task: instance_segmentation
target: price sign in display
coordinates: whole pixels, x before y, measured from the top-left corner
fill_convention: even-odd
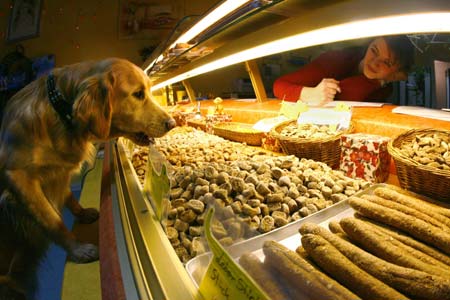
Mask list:
[[[349,112],[351,111],[351,107],[348,105],[344,103],[337,103],[334,110],[337,111],[345,112]]]
[[[165,202],[168,198],[168,194],[170,190],[170,181],[168,176],[168,172],[167,165],[165,158],[155,149],[153,147],[149,147],[149,152],[147,169],[146,176],[144,182],[144,193],[149,194],[153,208],[154,208],[158,220],[162,220],[165,208]]]
[[[205,233],[208,244],[213,254],[213,257],[203,278],[200,284],[200,292],[205,299],[212,300],[271,300],[244,271],[242,271],[236,263],[220,244],[213,235],[211,231],[211,227],[212,217],[214,213],[214,208],[209,208],[205,221]]]
[[[289,119],[297,119],[300,114],[306,111],[308,111],[308,105],[304,103],[301,101],[297,101],[296,103],[283,101],[281,103],[281,107],[279,113],[279,115],[283,115]]]

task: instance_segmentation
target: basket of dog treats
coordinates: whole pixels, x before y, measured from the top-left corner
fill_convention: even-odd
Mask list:
[[[201,130],[206,131],[206,119],[202,117],[203,118],[191,118],[187,119],[187,125]]]
[[[248,145],[256,146],[260,146],[262,139],[264,136],[264,132],[256,129],[252,128],[252,124],[241,123],[237,122],[223,122],[214,125],[213,130],[214,134],[222,137],[229,140],[244,143]]]
[[[351,122],[348,129],[339,130],[336,126],[326,125],[304,124],[297,124],[297,120],[289,120],[278,125],[271,130],[270,134],[278,140],[284,153],[291,155],[294,155],[300,158],[307,158],[323,162],[334,168],[339,165],[341,149],[340,146],[340,138],[342,134],[351,132],[353,128]]]
[[[445,130],[429,129],[413,129],[405,132],[399,135],[388,143],[388,150],[394,161],[396,167],[398,180],[402,188],[419,193],[440,201],[450,201],[450,131]]]

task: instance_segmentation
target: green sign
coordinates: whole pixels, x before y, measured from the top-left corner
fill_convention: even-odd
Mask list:
[[[170,181],[168,176],[167,163],[165,159],[157,150],[152,147],[149,147],[148,163],[147,167],[146,176],[144,182],[144,192],[149,194],[153,208],[154,208],[157,218],[161,221],[163,217],[165,209],[165,204],[168,200],[168,196],[170,189]]]
[[[244,271],[239,267],[228,253],[222,247],[212,234],[211,229],[211,222],[214,212],[214,208],[209,208],[205,221],[205,233],[208,244],[213,254],[213,257],[201,282],[199,289],[204,299],[213,300],[268,300],[270,299]]]
[[[295,103],[283,101],[281,103],[281,107],[279,113],[279,115],[283,115],[289,119],[297,119],[301,113],[302,113],[309,110],[308,105],[301,101],[298,101]]]

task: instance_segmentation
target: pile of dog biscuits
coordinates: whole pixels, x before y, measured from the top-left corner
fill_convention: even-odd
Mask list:
[[[226,140],[197,130],[183,128],[157,140],[155,146],[167,158],[174,170],[171,176],[170,205],[164,225],[172,244],[181,260],[185,262],[206,250],[199,241],[203,235],[203,223],[207,205],[213,205],[221,209],[222,222],[213,226],[214,235],[225,245],[247,238],[251,234],[265,233],[324,209],[335,203],[346,199],[369,185],[366,181],[345,177],[342,172],[333,170],[324,163],[271,153],[261,149]],[[145,148],[141,148],[139,152],[134,154],[132,161],[137,161],[136,156],[145,157]]]

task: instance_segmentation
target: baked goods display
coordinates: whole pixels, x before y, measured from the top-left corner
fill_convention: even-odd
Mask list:
[[[340,137],[342,134],[351,132],[353,127],[350,123],[350,127],[344,130],[338,130],[337,126],[327,125],[303,124],[297,124],[297,121],[293,120],[288,120],[277,125],[270,131],[270,135],[277,139],[284,153],[294,155],[301,158],[314,159],[312,160],[323,162],[332,167],[335,168],[339,167],[340,152]]]
[[[321,139],[331,137],[336,135],[340,133],[340,131],[336,130],[336,126],[323,125],[307,124],[300,124],[292,123],[282,128],[281,132],[280,130],[280,134],[286,137],[296,138],[317,139]]]
[[[395,163],[396,173],[400,186],[405,189],[419,194],[424,195],[436,200],[446,202],[450,201],[450,193],[448,192],[450,187],[450,174],[449,159],[450,153],[448,149],[450,137],[450,130],[428,128],[422,129],[411,129],[400,134],[391,140],[388,144],[388,150]]]
[[[244,143],[248,145],[256,146],[260,146],[265,133],[259,130],[253,128],[251,124],[242,123],[234,122],[226,122],[224,123],[219,123],[214,125],[212,129],[214,134],[222,137],[229,140]]]
[[[444,170],[450,170],[450,135],[437,131],[435,132],[427,132],[416,135],[414,139],[402,143],[399,150],[407,157],[412,159],[418,163],[424,165]]]
[[[287,247],[279,242],[268,240],[263,245],[264,258],[239,264],[248,271],[261,264],[266,273],[276,274],[277,289],[290,292],[288,299],[450,299],[450,211],[447,207],[426,201],[388,186],[379,186],[361,194],[349,198],[348,203],[354,212],[320,225],[310,222],[304,222],[299,229],[301,236],[300,246]],[[260,276],[254,278],[264,290],[264,284]]]
[[[224,244],[231,244],[244,238],[250,229],[259,233],[265,233],[312,214],[348,198],[369,185],[365,180],[347,178],[342,172],[334,170],[321,162],[273,153],[227,140],[189,127],[185,127],[174,130],[166,136],[156,140],[155,146],[166,158],[173,168],[173,172],[171,176],[170,205],[164,226],[170,234],[170,241],[184,263],[204,250],[198,241],[202,235],[205,208],[209,203],[224,209],[223,213],[227,219],[213,228],[219,240]],[[143,183],[147,156],[147,147],[137,147],[132,156],[133,167]],[[237,215],[241,222],[234,222]]]
[[[252,252],[241,255],[238,262],[272,299],[381,299],[450,299],[450,210],[443,204],[422,200],[404,191],[384,185],[372,189],[369,181],[347,177],[342,171],[334,170],[324,163],[291,155],[284,155],[234,142],[185,126],[176,129],[166,136],[156,140],[155,148],[165,156],[171,167],[169,205],[166,218],[163,223],[168,238],[183,263],[208,250],[203,237],[203,224],[208,204],[215,206],[221,222],[214,220],[211,231],[223,246],[231,245],[255,235],[267,233],[296,221],[343,201],[351,213],[337,219],[332,216],[326,227],[306,220],[299,223],[300,238],[297,246],[289,248],[276,241],[267,239],[258,255]],[[401,151],[411,153],[411,158],[431,166],[422,157],[428,157],[441,164],[435,168],[445,169],[448,144],[444,137],[435,134],[431,136],[418,136],[402,146]],[[373,154],[368,161],[375,167],[380,155],[386,155],[387,140],[383,138],[373,139],[373,136],[342,135],[352,155],[356,150]],[[144,178],[147,158],[146,147],[135,147],[131,160],[142,184]]]

